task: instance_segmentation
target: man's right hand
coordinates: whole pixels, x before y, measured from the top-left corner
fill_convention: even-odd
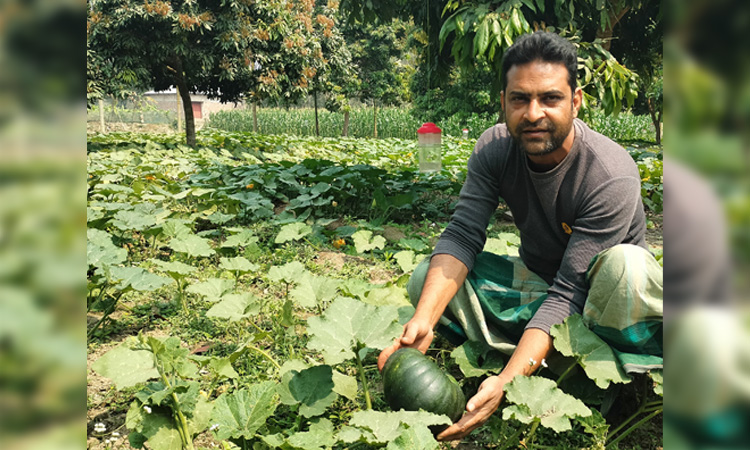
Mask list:
[[[393,345],[384,349],[380,354],[378,358],[378,368],[382,371],[384,365],[391,354],[404,347],[415,348],[425,354],[431,343],[434,337],[432,325],[427,321],[413,318],[404,325],[404,329],[401,336],[395,341]]]

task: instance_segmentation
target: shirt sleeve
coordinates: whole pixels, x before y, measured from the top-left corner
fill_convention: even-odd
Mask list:
[[[449,254],[460,260],[470,271],[473,267],[476,256],[484,247],[486,239],[486,229],[492,215],[497,208],[499,203],[498,163],[497,140],[480,139],[468,162],[467,177],[461,190],[455,211],[448,226],[442,234],[433,252],[433,256],[437,254]]]
[[[632,177],[618,177],[609,180],[590,193],[588,198],[584,200],[582,210],[572,227],[572,232],[559,269],[548,292],[548,296],[525,328],[538,328],[548,333],[553,325],[561,323],[569,316],[576,313],[581,314],[587,297],[588,287],[586,275],[591,259],[600,252],[624,242],[638,208],[642,208],[640,196],[640,180]]]

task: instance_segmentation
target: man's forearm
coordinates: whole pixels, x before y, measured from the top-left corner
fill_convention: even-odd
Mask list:
[[[547,333],[542,330],[535,328],[529,328],[523,334],[516,349],[510,359],[508,363],[499,376],[507,382],[517,375],[529,375],[533,373],[541,363],[542,360],[547,357],[552,348],[552,337]],[[533,364],[529,363],[533,360]]]
[[[468,274],[468,269],[459,259],[447,254],[439,254],[432,257],[423,288],[414,316],[416,318],[428,321],[434,327],[438,322],[448,304],[458,291],[464,282]]]

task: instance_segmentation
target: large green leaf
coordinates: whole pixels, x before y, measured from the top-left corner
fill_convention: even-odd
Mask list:
[[[415,255],[414,251],[408,250],[404,250],[399,252],[398,252],[393,256],[396,261],[403,272],[406,273],[412,272],[420,262],[424,259],[424,255]]]
[[[382,249],[385,247],[386,241],[383,236],[373,236],[372,231],[366,230],[360,230],[352,235],[357,253],[362,253],[376,249]]]
[[[433,450],[438,449],[439,445],[429,428],[424,426],[406,427],[401,426],[403,432],[394,440],[389,442],[385,450],[412,450],[416,449],[425,450]]]
[[[243,230],[239,232],[228,237],[221,246],[226,248],[230,248],[245,247],[254,244],[258,242],[259,238],[255,236],[252,231],[247,229],[243,229]]]
[[[278,389],[282,403],[290,405],[300,404],[300,413],[305,417],[314,417],[323,414],[330,405],[339,397],[334,391],[333,372],[331,366],[321,365],[299,370],[291,370],[282,375],[282,381]]]
[[[504,365],[503,359],[497,350],[492,349],[481,343],[474,341],[468,341],[451,352],[451,357],[455,360],[463,374],[467,377],[475,377],[484,376],[491,373],[497,374],[501,371]]]
[[[179,237],[171,239],[168,246],[177,252],[187,253],[189,256],[194,257],[202,256],[206,257],[212,255],[216,252],[210,247],[210,241],[193,234],[185,237]]]
[[[390,306],[375,306],[345,297],[338,297],[321,317],[312,317],[308,319],[308,332],[311,336],[307,346],[311,349],[321,351],[327,364],[334,365],[355,357],[355,352],[360,348],[382,349],[391,344],[402,332],[402,327],[398,322],[398,309]]]
[[[408,299],[408,294],[405,288],[395,285],[389,285],[391,286],[379,287],[372,286],[372,289],[367,292],[362,300],[366,303],[378,306],[389,305],[398,307],[412,305]]]
[[[258,270],[259,266],[251,262],[244,257],[238,256],[240,257],[228,258],[220,257],[220,268],[231,271],[236,272],[253,272]]]
[[[194,362],[188,359],[189,350],[183,346],[179,338],[172,336],[164,338],[150,336],[146,338],[141,336],[141,341],[145,343],[149,346],[157,361],[161,371],[169,375],[176,374],[183,378],[194,378],[197,374],[198,370]]]
[[[139,211],[118,211],[115,215],[112,222],[113,225],[121,230],[132,230],[141,231],[156,225],[156,220],[153,215],[144,213]]]
[[[126,249],[115,246],[112,241],[112,236],[105,231],[97,229],[87,229],[87,261],[89,266],[100,267],[115,265],[122,263],[126,261],[128,253]]]
[[[302,263],[298,261],[293,261],[281,266],[273,266],[269,269],[268,276],[271,281],[276,282],[284,281],[289,284],[297,283],[307,271]]]
[[[291,435],[285,442],[295,450],[315,450],[330,449],[335,445],[337,441],[334,436],[334,428],[332,422],[327,419],[322,418],[312,422],[307,432],[301,432]]]
[[[589,378],[595,381],[598,387],[604,389],[608,387],[611,382],[618,383],[627,383],[631,381],[618,362],[614,352],[607,344],[584,324],[581,316],[576,314],[567,318],[564,323],[553,326],[550,333],[554,339],[553,343],[556,349],[566,356],[575,357]]]
[[[192,293],[206,297],[207,300],[213,302],[219,301],[223,295],[224,295],[234,287],[236,281],[229,279],[208,278],[205,282],[196,283],[189,286],[186,290],[187,292]]]
[[[120,290],[124,290],[128,288],[138,291],[144,292],[153,291],[173,282],[171,278],[162,277],[149,272],[143,268],[137,267],[112,267],[108,270],[113,281],[120,281],[116,288]]]
[[[357,397],[358,389],[358,383],[356,377],[350,376],[333,369],[332,374],[332,380],[334,384],[333,391],[338,394],[350,400],[355,401]],[[311,367],[311,365],[301,360],[289,360],[284,363],[279,371],[279,375],[283,378],[286,373],[292,371],[301,371]],[[280,392],[283,402],[284,392],[288,392],[288,386],[281,385]],[[291,404],[297,403],[293,401]],[[292,397],[285,397],[289,399]]]
[[[153,354],[146,350],[135,350],[131,348],[131,341],[127,341],[106,353],[95,361],[92,365],[92,369],[104,377],[112,380],[118,389],[126,388],[159,377],[159,373],[155,367]]]
[[[158,267],[163,271],[168,273],[172,276],[175,277],[179,275],[188,275],[196,271],[198,269],[196,267],[177,261],[164,261],[156,259],[150,260]]]
[[[535,376],[516,376],[511,382],[505,385],[506,397],[509,402],[514,403],[503,410],[503,419],[507,420],[512,418],[528,424],[540,419],[540,424],[559,433],[571,429],[570,420],[576,417],[587,417],[591,415],[591,411],[579,400],[574,397],[563,392],[557,387],[555,382],[546,378]]]
[[[260,310],[260,304],[255,296],[250,293],[239,293],[235,294],[228,294],[221,297],[221,300],[211,307],[206,313],[206,317],[212,317],[226,319],[232,322],[240,320],[257,314]]]
[[[182,441],[178,430],[170,414],[165,411],[169,410],[155,410],[149,413],[144,411],[140,402],[136,400],[132,403],[127,415],[126,426],[134,431],[130,433],[129,438],[131,445],[146,442],[149,449],[160,450],[182,450]],[[138,448],[138,444],[133,446]]]
[[[428,427],[435,425],[450,425],[452,421],[446,416],[438,415],[422,411],[407,411],[401,410],[397,412],[384,412],[369,410],[367,411],[358,411],[354,412],[350,421],[350,425],[368,430],[374,435],[376,441],[371,443],[386,443],[395,440],[403,433],[404,429],[401,425],[405,425],[411,428],[424,428],[429,430]]]
[[[338,288],[341,282],[327,277],[317,276],[307,273],[299,280],[297,285],[291,292],[291,296],[297,304],[305,308],[313,308],[331,300],[338,294]]]
[[[312,228],[304,223],[300,222],[295,222],[283,226],[274,241],[277,244],[299,240],[312,233]]]
[[[216,399],[210,422],[218,426],[215,432],[218,439],[238,438],[253,439],[259,428],[263,426],[268,418],[273,415],[278,403],[276,396],[276,383],[269,381],[250,385],[248,388],[228,394],[223,394]]]

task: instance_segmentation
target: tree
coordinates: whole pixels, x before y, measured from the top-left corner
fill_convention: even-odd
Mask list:
[[[569,39],[579,48],[579,77],[584,94],[584,110],[597,102],[607,114],[617,113],[625,106],[631,106],[637,94],[637,74],[622,65],[607,49],[609,38],[605,39],[587,36],[587,30],[601,31],[604,27],[614,26],[624,9],[630,10],[637,3],[624,0],[612,3],[599,0],[576,0],[565,2],[555,2],[553,8],[549,8],[544,0],[521,0],[503,1],[491,0],[478,3],[461,0],[449,0],[445,9],[445,18],[440,31],[441,45],[447,45],[452,36],[451,52],[458,64],[468,70],[472,69],[476,60],[485,60],[500,74],[502,55],[518,36],[541,29],[556,32]],[[498,76],[492,91],[497,94],[503,84]],[[592,17],[589,13],[592,8],[600,12]]]
[[[656,145],[661,144],[661,128],[663,109],[663,27],[661,3],[652,1],[637,9],[633,9],[620,20],[616,38],[611,40],[610,51],[630,69],[638,73],[638,89],[641,94],[636,100],[632,110],[637,113],[646,113],[650,115],[654,126]]]
[[[124,84],[141,89],[167,90],[170,86],[176,86],[183,104],[187,145],[195,146],[195,125],[190,94],[198,91],[225,102],[242,100],[247,94],[268,97],[281,96],[290,101],[307,95],[316,72],[315,67],[323,57],[312,36],[314,30],[312,14],[315,6],[314,0],[291,1],[279,0],[264,2],[207,2],[112,0],[99,0],[91,4],[87,26],[89,46],[105,64],[113,67],[110,85]]]
[[[372,102],[373,106],[373,135],[377,138],[377,105],[399,105],[410,98],[409,79],[413,70],[407,60],[406,47],[407,39],[414,27],[408,23],[395,18],[390,24],[371,24],[351,23],[344,25],[343,31],[350,48],[354,65],[357,71],[358,84],[356,88],[358,97],[365,103]]]
[[[316,16],[316,23],[321,27],[317,29],[316,35],[323,58],[318,59],[319,63],[315,68],[316,72],[312,86],[312,92],[314,97],[316,135],[319,135],[318,106],[318,93],[330,94],[326,97],[334,98],[341,92],[348,89],[356,82],[355,71],[352,65],[352,57],[341,30],[336,23],[338,5],[334,2],[330,2],[324,7],[320,6],[320,12]],[[344,110],[348,115],[348,102],[345,106],[340,100],[326,101],[326,108],[332,111]],[[349,123],[344,123],[346,129]]]

